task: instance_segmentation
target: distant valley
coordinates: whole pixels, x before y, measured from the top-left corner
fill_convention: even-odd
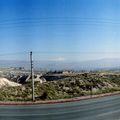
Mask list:
[[[52,70],[89,70],[87,71],[92,70],[99,70],[103,69],[101,70],[115,69],[119,69],[120,67],[120,59],[116,58],[117,59],[106,59],[94,60],[86,61],[82,61],[78,62],[80,61],[75,62],[65,61],[60,62],[59,60],[58,62],[52,61],[34,61],[34,69],[39,70],[49,70],[47,71]],[[30,65],[29,61],[25,61],[9,60],[0,60],[0,68],[16,67],[24,67],[26,69],[30,69]]]

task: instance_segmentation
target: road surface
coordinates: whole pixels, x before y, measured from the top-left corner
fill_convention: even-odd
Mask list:
[[[103,97],[95,99],[84,100],[77,102],[73,102],[65,103],[40,105],[20,106],[3,106],[5,105],[0,106],[0,120],[120,120],[120,95],[113,95],[115,96]]]

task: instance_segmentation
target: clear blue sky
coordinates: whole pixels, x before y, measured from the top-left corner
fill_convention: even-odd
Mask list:
[[[48,60],[46,59],[58,61],[71,60],[82,60],[99,59],[104,58],[115,57],[120,58],[120,42],[120,0],[0,0],[0,54],[8,53],[21,52],[25,51],[26,52],[33,51],[36,55],[35,59],[44,60]],[[11,59],[7,55],[5,59]],[[17,59],[17,57],[14,56],[14,59]]]

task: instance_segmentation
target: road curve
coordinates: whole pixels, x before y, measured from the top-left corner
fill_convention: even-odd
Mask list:
[[[120,120],[120,95],[113,95],[115,96],[110,96],[93,99],[85,100],[74,102],[65,103],[53,104],[48,104],[44,105],[42,104],[38,105],[34,105],[26,106],[22,105],[4,106],[5,105],[0,106],[0,120]]]

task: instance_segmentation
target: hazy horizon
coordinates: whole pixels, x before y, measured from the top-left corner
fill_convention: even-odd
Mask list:
[[[116,69],[120,69],[120,59],[100,59],[98,60],[82,61],[75,62],[71,61],[61,61],[63,62],[59,61],[60,62],[56,61],[33,61],[34,69],[37,70],[88,70],[86,71],[93,70],[105,70]],[[30,69],[30,61],[10,60],[0,60],[0,68],[7,68],[14,67],[12,68],[20,67],[24,67],[26,69]]]

